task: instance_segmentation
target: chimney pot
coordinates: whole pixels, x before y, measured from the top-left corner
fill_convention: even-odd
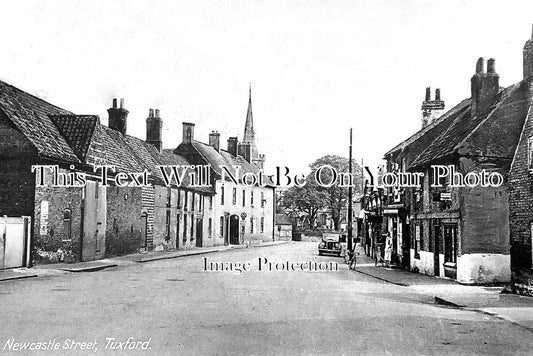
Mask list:
[[[440,88],[437,88],[435,92],[435,99],[436,101],[440,101],[441,100],[440,97]]]
[[[155,117],[158,118],[159,118],[160,114],[160,110],[159,109],[155,109]]]
[[[477,60],[476,67],[476,73],[484,73],[484,59],[485,58],[481,57]]]
[[[113,108],[117,108],[117,98],[114,98],[113,101],[113,105],[112,106]]]
[[[154,114],[153,109],[149,109],[149,118],[155,117],[154,116]]]
[[[124,108],[124,98],[120,98],[120,107],[121,109]]]
[[[425,101],[430,101],[431,99],[431,94],[430,87],[426,87],[426,90]]]
[[[487,73],[489,73],[494,74],[495,72],[495,60],[496,59],[492,58],[488,60],[487,65]]]

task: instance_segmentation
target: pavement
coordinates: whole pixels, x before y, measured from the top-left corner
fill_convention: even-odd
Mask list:
[[[220,252],[233,249],[238,249],[264,247],[277,245],[286,243],[289,241],[271,241],[269,242],[255,243],[240,245],[235,245],[206,247],[183,250],[157,251],[151,251],[120,256],[92,261],[73,263],[61,263],[38,265],[32,268],[19,268],[0,270],[0,281],[38,277],[40,276],[61,274],[63,272],[94,272],[103,270],[109,268],[129,265],[137,263],[143,263],[161,260],[178,258],[206,254]]]
[[[417,293],[434,296],[435,303],[446,306],[471,310],[492,315],[533,331],[533,298],[525,296],[506,293],[505,286],[478,286],[461,284],[453,280],[425,275],[408,271],[404,269],[387,267],[379,265],[375,266],[374,259],[367,256],[360,250],[355,271],[385,282],[409,288]]]

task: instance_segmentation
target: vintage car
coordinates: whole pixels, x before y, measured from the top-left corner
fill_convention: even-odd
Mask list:
[[[319,244],[318,249],[319,255],[328,254],[334,254],[338,256],[341,256],[345,250],[346,246],[346,236],[336,232],[324,232],[322,236],[322,240]]]

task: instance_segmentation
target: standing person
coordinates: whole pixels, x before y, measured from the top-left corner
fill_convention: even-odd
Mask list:
[[[390,266],[392,251],[392,240],[391,236],[389,232],[388,231],[386,235],[385,248],[385,254],[384,259],[388,267],[389,266]]]

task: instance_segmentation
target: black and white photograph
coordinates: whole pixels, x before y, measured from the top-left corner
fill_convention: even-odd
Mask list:
[[[0,303],[0,355],[533,355],[533,2],[485,0],[219,0],[0,0]]]

